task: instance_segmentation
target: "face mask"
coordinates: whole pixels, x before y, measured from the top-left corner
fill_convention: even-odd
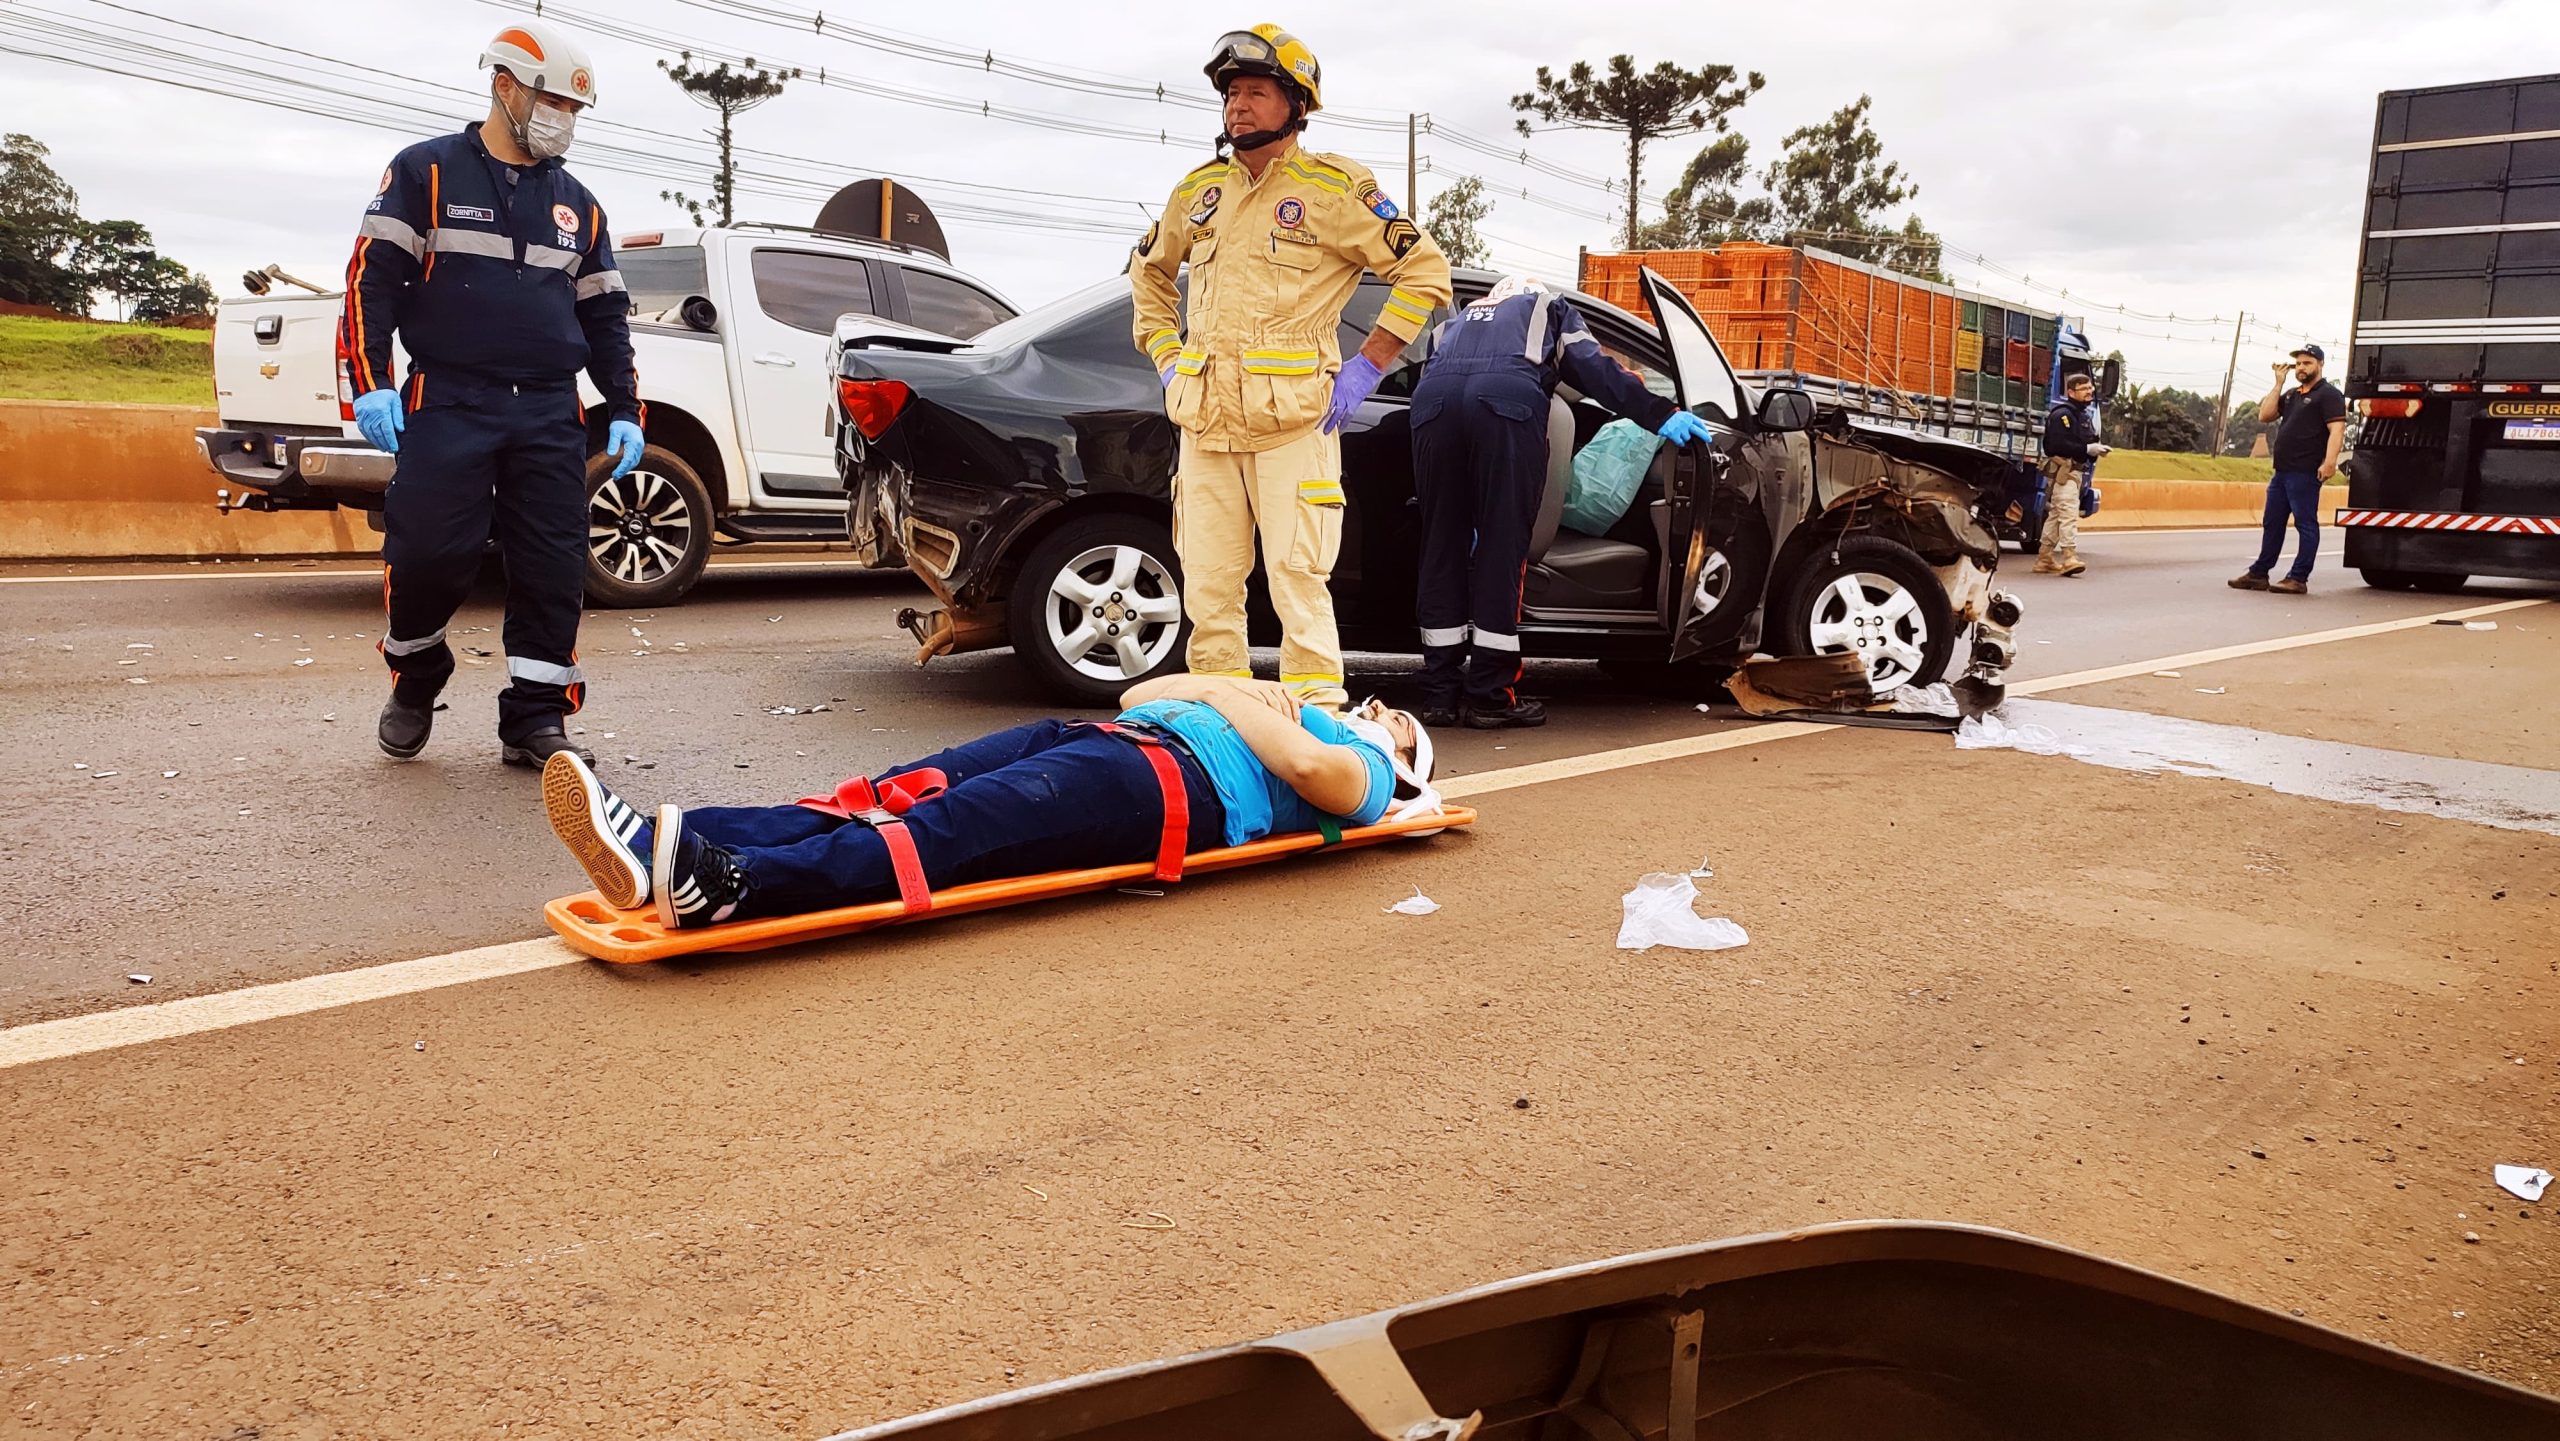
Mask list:
[[[537,162],[563,156],[571,146],[576,122],[575,112],[543,105],[527,90],[528,116],[519,122],[511,109],[507,112],[517,141]]]

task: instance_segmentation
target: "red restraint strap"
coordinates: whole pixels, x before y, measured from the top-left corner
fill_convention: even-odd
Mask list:
[[[882,778],[876,784],[870,777],[854,777],[842,782],[832,795],[804,797],[795,804],[844,820],[856,820],[875,829],[890,855],[903,906],[910,915],[932,909],[932,892],[913,839],[902,816],[915,805],[949,789],[946,774],[936,769],[922,769]]]
[[[1096,723],[1098,728],[1138,744],[1156,776],[1163,799],[1163,822],[1155,874],[1156,879],[1172,882],[1181,880],[1187,851],[1189,812],[1187,792],[1176,760],[1161,736],[1111,723]]]

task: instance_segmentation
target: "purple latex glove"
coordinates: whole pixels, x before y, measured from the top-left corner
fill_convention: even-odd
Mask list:
[[[1355,415],[1360,404],[1374,392],[1382,378],[1382,371],[1363,354],[1355,354],[1344,362],[1335,378],[1330,402],[1321,426],[1322,433],[1329,434],[1337,432]]]

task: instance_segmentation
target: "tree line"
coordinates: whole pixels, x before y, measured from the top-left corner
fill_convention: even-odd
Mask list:
[[[163,324],[209,315],[216,295],[205,277],[158,253],[148,228],[133,220],[85,220],[75,190],[50,166],[48,148],[28,135],[13,133],[0,139],[0,301],[49,308],[71,316],[87,316],[101,293],[114,297],[120,318]]]
[[[1733,116],[1765,86],[1765,76],[1723,64],[1687,68],[1665,60],[1641,71],[1632,56],[1621,54],[1598,69],[1584,60],[1560,73],[1541,65],[1530,89],[1510,99],[1522,137],[1557,129],[1601,130],[1624,137],[1626,212],[1616,240],[1627,249],[1702,248],[1736,240],[1817,246],[1943,283],[1940,240],[1913,211],[1894,224],[1889,213],[1918,195],[1918,187],[1898,163],[1885,159],[1867,95],[1784,137],[1778,159],[1754,170],[1749,139],[1733,129]],[[1446,189],[1427,210],[1428,227],[1455,264],[1483,264],[1489,252],[1477,227],[1493,208],[1480,179],[1469,177]],[[1680,169],[1659,215],[1649,219],[1642,199],[1649,146],[1682,136],[1711,137]]]

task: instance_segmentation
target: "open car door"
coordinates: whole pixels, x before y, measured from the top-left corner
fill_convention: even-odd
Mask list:
[[[1727,483],[1752,424],[1751,397],[1690,301],[1648,267],[1640,271],[1641,287],[1666,345],[1679,402],[1716,428],[1715,446],[1684,445],[1674,459],[1667,484],[1670,551],[1666,557],[1663,620],[1673,635],[1669,659],[1676,663],[1757,642],[1758,619],[1772,554],[1766,526],[1748,489],[1757,468],[1744,467],[1741,488]]]

